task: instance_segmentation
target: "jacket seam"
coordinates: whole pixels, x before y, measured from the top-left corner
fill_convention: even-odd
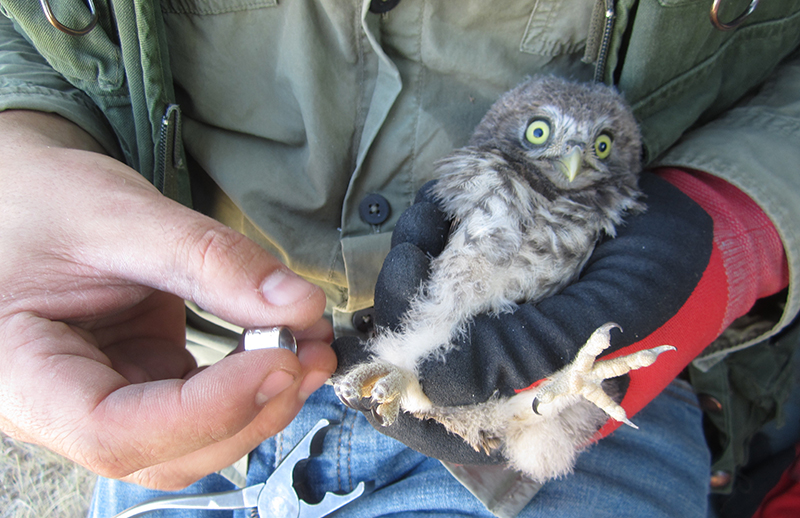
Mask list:
[[[277,0],[263,0],[247,2],[234,6],[221,5],[216,8],[203,8],[197,7],[193,9],[185,7],[173,7],[174,3],[170,3],[170,7],[162,4],[161,11],[166,14],[179,14],[198,15],[202,16],[207,15],[215,15],[253,10],[266,8],[277,7]]]

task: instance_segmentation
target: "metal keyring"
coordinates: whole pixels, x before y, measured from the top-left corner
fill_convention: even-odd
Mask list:
[[[98,21],[98,16],[94,2],[94,0],[87,0],[89,9],[92,15],[92,18],[86,27],[79,29],[73,29],[61,24],[55,16],[50,6],[49,0],[40,0],[41,6],[47,19],[52,26],[65,33],[72,36],[83,36],[89,33],[96,25]]]
[[[726,23],[719,20],[719,11],[722,1],[723,0],[714,0],[710,12],[711,23],[718,29],[722,31],[727,31],[732,30],[739,26],[751,15],[758,5],[760,0],[751,0],[751,1],[747,9],[739,16],[730,22]]]

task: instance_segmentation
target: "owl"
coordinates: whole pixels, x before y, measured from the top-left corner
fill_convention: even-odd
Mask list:
[[[334,380],[335,391],[345,404],[359,409],[362,398],[368,398],[378,420],[388,427],[400,412],[438,421],[479,451],[501,450],[511,467],[540,482],[570,472],[579,451],[609,416],[632,425],[621,408],[603,388],[603,381],[653,363],[669,346],[643,351],[614,360],[594,361],[609,345],[609,332],[616,324],[608,323],[592,333],[572,363],[550,376],[537,387],[509,397],[496,396],[481,404],[439,408],[426,397],[418,380],[419,366],[427,360],[444,361],[454,342],[476,314],[513,312],[520,302],[534,303],[558,292],[576,279],[603,233],[611,237],[627,213],[644,210],[637,184],[640,167],[640,134],[634,118],[618,93],[605,85],[576,83],[553,77],[535,77],[503,95],[480,122],[466,147],[457,150],[438,163],[434,196],[454,224],[447,245],[431,263],[429,279],[419,288],[397,330],[380,329],[366,344],[371,357]]]

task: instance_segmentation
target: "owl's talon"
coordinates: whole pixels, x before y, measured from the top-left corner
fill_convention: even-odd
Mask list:
[[[358,410],[355,405],[351,404],[347,399],[340,396],[339,399],[341,403],[352,410]]]
[[[334,390],[336,395],[342,404],[351,409],[355,410],[359,410],[358,406],[361,405],[354,403],[361,398],[355,398],[353,392],[349,386],[345,386],[344,384],[336,383],[334,386]]]
[[[625,424],[634,429],[638,430],[639,428],[638,426],[629,420],[629,419],[626,418],[621,421],[621,422]]]
[[[538,409],[541,402],[540,401],[538,397],[534,397],[534,398],[532,402],[532,409],[534,413],[538,415],[542,415],[539,411]]]
[[[391,426],[396,420],[399,413],[399,403],[396,401],[391,401],[376,405],[374,400],[371,410],[373,417],[381,426],[386,427]]]
[[[351,406],[351,408],[357,411],[362,412],[372,411],[373,407],[373,404],[370,399],[366,398],[359,398],[356,403]]]
[[[481,439],[478,445],[472,445],[475,451],[481,451],[489,457],[493,451],[499,449],[501,446],[501,441],[498,437],[494,436],[489,436],[484,433],[481,433]]]
[[[385,422],[383,418],[378,411],[377,407],[373,407],[370,409],[373,419],[381,426],[386,426]]]

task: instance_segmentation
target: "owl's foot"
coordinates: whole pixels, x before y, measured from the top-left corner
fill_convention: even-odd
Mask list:
[[[351,408],[361,411],[370,411],[377,422],[384,426],[389,426],[394,423],[400,410],[400,402],[401,396],[408,383],[408,374],[393,365],[383,362],[375,361],[359,365],[342,377],[334,381],[334,389],[341,402]]]
[[[596,361],[596,357],[610,346],[610,331],[614,328],[622,329],[615,323],[607,323],[596,330],[582,348],[572,363],[551,377],[540,387],[532,405],[533,411],[538,414],[555,410],[556,414],[561,403],[567,403],[567,400],[574,400],[575,396],[581,396],[596,405],[612,418],[635,428],[639,428],[628,419],[625,410],[604,391],[601,385],[604,380],[620,376],[634,370],[652,365],[660,354],[666,351],[677,350],[674,346],[664,345],[613,359]]]

